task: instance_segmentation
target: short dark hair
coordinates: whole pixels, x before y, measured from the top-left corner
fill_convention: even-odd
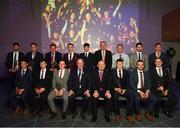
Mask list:
[[[28,59],[27,59],[24,57],[20,59],[20,62],[24,62],[28,63]]]
[[[31,46],[34,45],[37,47],[39,45],[37,43],[33,42],[32,41]]]
[[[145,62],[142,60],[137,60],[136,64],[140,62],[144,62],[143,63]]]
[[[116,64],[118,62],[123,62],[123,60],[124,59],[120,58],[116,60]]]
[[[85,46],[89,47],[91,45],[88,43],[84,43],[83,47],[87,47]]]
[[[143,46],[144,45],[140,42],[138,42],[137,44],[136,42],[136,47],[139,45]]]
[[[50,49],[53,45],[56,49],[56,44],[52,43],[50,45]]]
[[[120,45],[122,48],[124,47],[123,44],[117,44],[117,49]]]
[[[74,44],[72,43],[68,43],[68,47],[70,45],[74,46]]]
[[[158,45],[162,46],[161,45],[161,43],[157,42],[159,43],[155,43],[154,47],[156,47]]]
[[[45,59],[41,59],[40,62],[40,63],[45,61],[46,63],[46,60]]]
[[[14,42],[13,44],[13,48],[15,45],[20,46],[19,42]]]

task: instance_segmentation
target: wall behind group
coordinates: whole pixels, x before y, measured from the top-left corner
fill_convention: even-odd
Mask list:
[[[26,53],[29,49],[30,48],[30,44],[32,41],[36,41],[39,45],[39,49],[41,49],[41,27],[40,4],[40,0],[1,0],[0,3],[0,17],[1,15],[0,24],[0,59],[1,57],[0,64],[0,77],[4,77],[7,76],[7,72],[4,65],[5,60],[6,56],[7,53],[12,50],[12,43],[18,40],[21,44],[21,48],[22,52]],[[153,49],[154,50],[153,46],[154,42],[159,41],[161,41],[162,35],[162,15],[163,15],[174,9],[175,9],[180,6],[180,0],[139,0],[139,30],[140,28],[139,37],[140,41],[144,43],[144,50],[146,54],[147,54],[151,53]],[[164,49],[165,50],[167,50],[169,46],[174,47],[178,50],[180,48],[178,48],[180,44],[176,43],[163,43]],[[175,65],[179,58],[175,57],[173,65],[174,64]],[[176,67],[174,67],[173,70],[173,74],[175,74]],[[153,44],[151,45],[145,45],[147,44]]]

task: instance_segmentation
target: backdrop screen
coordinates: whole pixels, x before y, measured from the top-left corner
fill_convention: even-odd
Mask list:
[[[66,49],[68,43],[73,43],[75,47],[75,52],[81,53],[83,49],[83,44],[87,42],[90,46],[91,51],[93,52],[99,48],[99,41],[104,40],[107,42],[107,48],[113,52],[116,52],[116,45],[121,42],[124,46],[125,52],[131,52],[138,41],[138,34],[139,30],[138,25],[138,0],[42,0],[42,9],[41,7],[42,15],[42,48],[43,52],[49,51],[49,47],[50,43],[55,43],[57,46],[57,50],[61,52],[67,52],[67,47]]]

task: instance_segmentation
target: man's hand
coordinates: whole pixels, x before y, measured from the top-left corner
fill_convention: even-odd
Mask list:
[[[84,93],[85,96],[90,97],[90,91],[88,90],[87,89]]]
[[[93,94],[93,97],[98,98],[99,96],[99,94],[97,90],[95,90]]]
[[[167,96],[168,94],[168,90],[166,90],[162,92],[163,97],[164,96]]]
[[[149,97],[150,91],[148,90],[146,90],[145,94],[145,98],[148,98]]]
[[[126,89],[122,89],[121,91],[121,95],[123,95],[126,91]]]
[[[40,88],[39,91],[39,93],[41,93],[45,91],[45,88]]]
[[[162,91],[164,90],[164,88],[161,84],[157,89],[157,90]]]
[[[110,91],[106,91],[105,96],[106,97],[108,98],[106,99],[110,99],[112,97],[110,93]]]
[[[141,91],[138,92],[141,98],[145,98],[145,94]]]
[[[58,96],[58,91],[55,87],[54,91],[56,96]]]
[[[64,91],[63,89],[62,89],[58,91],[58,96],[62,96]]]
[[[68,96],[74,95],[74,94],[73,90],[70,90],[68,94]]]

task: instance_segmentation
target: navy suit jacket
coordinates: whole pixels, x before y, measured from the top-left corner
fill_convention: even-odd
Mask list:
[[[11,69],[12,69],[13,63],[13,52],[11,52],[7,54],[6,58],[5,65],[8,70]],[[24,54],[21,52],[19,52],[19,66],[20,68],[20,63],[21,59],[25,58],[24,57]]]
[[[69,61],[68,57],[68,53],[66,53],[65,55],[64,53],[63,60],[65,61],[66,65],[66,69],[75,69],[76,67],[76,62],[79,56],[77,53],[74,53],[74,55],[71,61]]]
[[[113,69],[112,72],[112,81],[113,89],[116,88],[120,87],[118,86],[121,85],[121,88],[126,89],[130,88],[129,87],[129,74],[128,70],[123,69],[123,78],[122,79],[118,78],[117,69]]]
[[[156,70],[156,68],[154,68],[151,72],[151,76],[152,86],[152,90],[155,92],[159,91],[157,89],[159,86],[160,83],[164,88],[165,90],[169,89],[169,85],[170,79],[169,74],[167,70],[168,69],[163,69],[163,76],[161,77],[159,76]]]
[[[15,83],[16,88],[17,87],[26,88],[24,89],[29,89],[33,87],[32,84],[32,74],[31,70],[27,69],[24,76],[22,78],[21,74],[21,70],[19,70],[16,72]]]
[[[104,91],[109,90],[111,90],[112,89],[110,81],[111,81],[111,75],[110,71],[106,70],[103,71],[102,81],[100,81],[99,72],[97,69],[93,71],[91,79],[92,83],[92,91],[97,90],[99,91],[100,87],[103,87],[104,89]]]
[[[94,58],[94,54],[93,54],[89,52],[88,58],[87,56],[86,58],[85,53],[81,53],[80,55],[80,59],[81,57],[83,59],[85,68],[89,70],[90,71],[92,71],[94,68],[95,62]]]
[[[169,58],[166,53],[161,52],[161,54],[160,58],[162,59],[163,63],[163,68],[167,68],[166,69],[168,68],[170,71],[170,65]],[[152,70],[155,66],[154,61],[155,63],[156,56],[155,52],[151,54],[150,53],[149,60],[149,69]]]
[[[133,91],[137,92],[138,88],[137,90],[138,80],[138,74],[137,69],[131,72],[130,73],[130,87]],[[149,73],[148,71],[145,71],[143,72],[144,76],[144,87],[147,91],[147,89],[151,90],[151,82],[150,78]]]
[[[47,67],[48,69],[51,68],[51,52],[47,52],[49,53],[46,53],[45,58],[46,63],[47,61]],[[58,64],[61,59],[62,61],[62,54],[58,52],[56,52],[55,55],[55,62],[57,63],[57,67],[58,69]]]
[[[106,68],[106,69],[110,70],[112,66],[112,53],[108,50],[106,50],[105,58]],[[98,61],[102,60],[101,50],[99,50],[95,52],[95,63],[97,66]]]
[[[36,74],[35,81],[34,79],[35,82],[33,84],[35,89],[36,88],[43,87],[44,88],[48,91],[51,89],[52,85],[52,72],[51,72],[48,70],[46,70],[45,79],[40,79],[40,69]]]
[[[43,54],[37,51],[33,60],[32,59],[32,52],[28,52],[25,56],[28,61],[29,65],[31,62],[32,66],[32,70],[34,71],[38,71],[40,68],[40,62],[43,58]]]
[[[68,90],[72,90],[77,92],[80,88],[79,88],[81,84],[81,89],[84,91],[92,89],[91,88],[90,77],[88,71],[89,70],[84,69],[82,73],[81,81],[79,81],[77,69],[72,69],[74,70],[71,70],[69,78],[69,82],[68,86],[69,84]]]

